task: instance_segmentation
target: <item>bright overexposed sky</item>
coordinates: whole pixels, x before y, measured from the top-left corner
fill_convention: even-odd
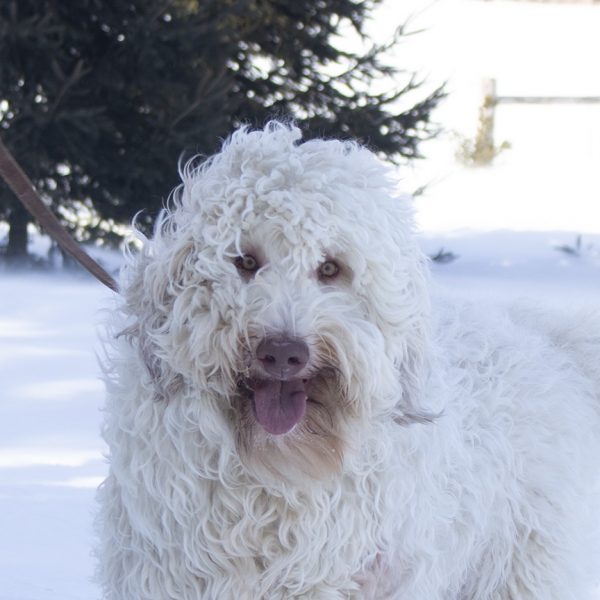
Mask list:
[[[483,78],[496,78],[498,95],[575,96],[600,96],[600,6],[586,3],[536,2],[513,0],[385,0],[376,12],[369,31],[380,42],[389,37],[397,26],[408,20],[408,31],[421,31],[403,39],[393,54],[398,66],[418,72],[432,87],[446,80],[449,97],[433,115],[446,131],[438,140],[422,146],[426,159],[402,173],[407,191],[429,184],[427,193],[416,202],[419,226],[426,231],[447,232],[466,229],[480,231],[503,229],[543,231],[558,230],[586,233],[600,233],[600,179],[597,174],[600,163],[600,105],[501,105],[496,109],[495,137],[498,143],[506,141],[512,146],[498,158],[492,168],[464,169],[454,158],[458,135],[472,136],[476,130]]]

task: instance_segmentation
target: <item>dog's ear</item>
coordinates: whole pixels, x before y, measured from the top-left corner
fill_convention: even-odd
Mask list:
[[[387,342],[387,351],[395,363],[403,395],[398,403],[398,408],[405,416],[405,422],[429,420],[429,410],[437,411],[438,407],[429,407],[422,390],[428,374],[431,349],[431,306],[429,289],[430,285],[429,271],[426,258],[415,239],[412,203],[410,196],[391,196],[382,199],[381,206],[387,217],[384,231],[381,236],[383,249],[372,261],[378,264],[378,269],[368,291],[370,301],[378,328],[383,332]]]
[[[126,301],[126,311],[132,324],[121,333],[128,336],[138,352],[151,380],[158,399],[167,399],[180,392],[185,384],[185,376],[170,363],[169,358],[175,355],[172,347],[175,342],[176,317],[174,313],[178,294],[185,288],[191,263],[194,259],[194,244],[191,240],[184,240],[175,247],[163,248],[158,252],[150,247],[143,250],[134,259],[128,270],[129,275],[124,290]],[[165,240],[159,240],[161,247]],[[155,241],[147,243],[151,246]]]
[[[400,351],[396,358],[402,389],[401,407],[408,421],[418,422],[431,421],[439,407],[431,407],[424,395],[424,384],[427,380],[430,364],[432,331],[431,330],[431,310],[428,286],[429,281],[424,257],[419,254],[413,257],[415,264],[412,268],[411,279],[411,293],[406,293],[406,319],[403,324]]]
[[[397,364],[402,391],[402,396],[398,406],[401,413],[395,420],[403,425],[417,422],[431,422],[440,415],[436,411],[439,407],[428,407],[423,389],[429,367],[428,354],[429,332],[421,331],[416,331],[407,342],[406,352]]]

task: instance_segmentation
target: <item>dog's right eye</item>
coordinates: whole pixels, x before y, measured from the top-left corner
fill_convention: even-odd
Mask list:
[[[259,266],[258,262],[254,256],[250,255],[246,255],[242,256],[238,256],[235,260],[235,264],[238,269],[246,274],[253,273],[258,270]]]

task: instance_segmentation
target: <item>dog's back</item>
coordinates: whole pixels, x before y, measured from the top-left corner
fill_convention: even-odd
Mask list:
[[[572,357],[574,363],[591,382],[595,389],[600,402],[600,308],[592,307],[581,307],[574,310],[560,309],[541,309],[530,304],[520,304],[512,307],[511,314],[514,320],[525,327],[547,335],[553,344]]]

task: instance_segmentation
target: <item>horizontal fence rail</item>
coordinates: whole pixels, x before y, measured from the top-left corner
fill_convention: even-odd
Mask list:
[[[483,79],[482,88],[484,100],[484,105],[491,106],[499,104],[596,104],[600,104],[600,96],[536,96],[526,95],[522,96],[510,95],[496,95],[497,81],[492,78]]]
[[[484,78],[482,82],[482,102],[479,109],[478,127],[475,136],[472,140],[466,139],[462,146],[459,155],[464,163],[470,165],[489,165],[493,160],[504,148],[510,146],[505,142],[497,146],[494,139],[496,112],[500,105],[585,105],[600,105],[600,96],[581,96],[567,95],[563,96],[511,95],[497,95],[497,81],[493,78]]]
[[[494,104],[506,103],[529,104],[593,104],[600,103],[600,96],[496,96],[493,100]]]

